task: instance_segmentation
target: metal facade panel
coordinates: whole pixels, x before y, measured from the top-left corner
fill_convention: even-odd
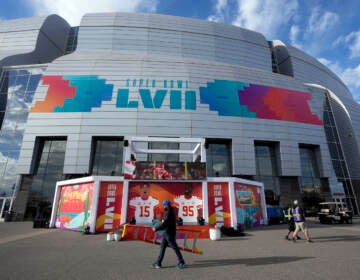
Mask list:
[[[200,103],[200,88],[208,86],[218,80],[236,81],[258,85],[283,88],[296,91],[306,92],[302,83],[289,77],[272,73],[270,54],[266,41],[261,34],[240,29],[204,22],[197,26],[199,20],[188,20],[176,18],[166,26],[167,16],[150,15],[144,18],[138,15],[110,14],[108,19],[102,14],[84,17],[80,28],[78,49],[74,53],[58,59],[48,67],[46,75],[63,76],[94,75],[108,85],[112,85],[111,100],[101,101],[101,105],[83,113],[45,113],[42,119],[40,113],[30,115],[26,133],[31,136],[39,136],[49,134],[69,136],[64,171],[68,173],[83,173],[89,166],[92,136],[151,136],[229,138],[233,139],[233,174],[255,175],[254,140],[278,141],[285,152],[281,154],[282,176],[300,176],[300,164],[293,162],[299,158],[298,143],[302,141],[320,145],[324,149],[324,132],[321,126],[282,121],[226,116],[221,116],[217,111],[211,111],[209,104]],[[148,90],[154,98],[157,89],[164,89],[167,93],[161,103],[161,108],[146,108],[139,93],[140,88]],[[127,102],[136,101],[136,108],[117,108],[118,90],[130,89]],[[196,110],[186,110],[184,93],[187,90],[196,92]],[[311,112],[320,117],[322,113],[319,98],[310,101]],[[44,100],[48,85],[41,85],[36,93],[34,103]],[[179,90],[182,94],[176,105],[176,109],[172,109],[170,94],[171,90]],[[31,163],[30,155],[24,151],[20,160],[23,170]],[[182,87],[178,88],[177,81],[182,81]],[[30,142],[23,149],[32,146]],[[170,86],[171,81],[175,81],[173,87]],[[152,86],[155,80],[156,86]]]
[[[52,61],[56,58],[64,54],[68,35],[70,28],[69,24],[63,19],[55,14],[47,17],[41,17],[21,19],[6,21],[0,21],[0,66],[7,66],[46,63]]]
[[[41,27],[46,18],[45,16],[43,17],[38,17],[26,18],[10,20],[4,20],[0,21],[0,33],[14,32],[28,30],[39,30]]]
[[[38,33],[39,33],[39,30],[25,30],[27,31],[23,31],[4,33],[0,33],[0,49],[3,50],[14,50],[12,49],[26,50],[28,49],[33,50],[35,47],[36,42]]]
[[[218,25],[214,28],[213,23],[197,20],[186,19],[167,16],[118,13],[120,14],[109,14],[110,18],[116,17],[114,24],[111,19],[106,19],[101,15],[85,15],[79,31],[78,51],[89,50],[95,50],[112,51],[135,54],[152,54],[166,56],[173,56],[183,58],[195,59],[240,65],[258,68],[264,70],[271,71],[271,55],[265,37],[258,33],[231,26],[222,25]],[[97,23],[90,24],[90,22],[96,22],[97,19]]]
[[[294,76],[296,79],[305,83],[313,83],[321,85],[331,90],[337,94],[339,98],[344,97],[353,97],[343,82],[331,71],[317,60],[303,52],[294,47],[288,46],[287,47],[292,60],[294,72]]]
[[[346,138],[342,139],[343,144],[343,148],[348,156],[349,162],[358,162],[360,147],[360,106],[354,99],[351,93],[340,79],[336,75],[314,58],[293,47],[288,46],[289,52],[291,56],[294,67],[295,78],[301,81],[320,85],[332,91],[341,101],[343,103],[350,114],[351,122],[351,127],[347,130],[353,130],[355,135],[356,139],[351,145],[346,143]],[[354,168],[358,168],[356,164],[350,164],[350,171],[352,175],[356,177],[359,173],[358,170],[351,170]],[[343,118],[344,112],[340,112],[338,118]],[[339,127],[343,131],[345,123]],[[317,107],[321,107],[321,102],[318,103]],[[357,159],[353,159],[354,156]]]

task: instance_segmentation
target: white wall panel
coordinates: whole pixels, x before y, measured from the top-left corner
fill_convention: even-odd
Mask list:
[[[199,88],[217,80],[230,80],[307,92],[301,81],[271,72],[271,56],[266,39],[260,34],[239,28],[196,20],[157,15],[121,14],[112,14],[90,14],[84,17],[80,26],[78,48],[74,53],[60,58],[48,67],[46,75],[96,75],[106,80],[106,84],[114,84],[111,101],[102,102],[102,108],[93,108],[91,113],[73,114],[62,113],[40,114],[31,114],[26,132],[30,136],[39,136],[46,134],[40,127],[46,127],[46,133],[56,135],[69,135],[64,173],[83,173],[88,171],[91,148],[91,140],[93,136],[156,136],[225,138],[232,139],[233,157],[233,174],[256,175],[254,144],[254,140],[268,140],[280,143],[282,176],[299,176],[300,170],[298,145],[299,141],[312,144],[321,144],[322,149],[326,149],[322,126],[259,119],[219,116],[217,112],[209,110],[209,105],[200,104]],[[163,80],[177,80],[188,81],[189,89],[196,92],[196,111],[188,110],[169,110],[170,98],[166,96],[161,109],[143,109],[141,103],[138,109],[124,109],[116,108],[117,89],[127,88],[126,83],[129,78],[131,86],[134,79],[156,80],[157,86],[161,89]],[[322,98],[316,97],[310,103],[310,109],[320,117],[322,113]],[[31,147],[31,137],[29,137],[21,160],[23,171],[30,163],[26,149]],[[138,91],[139,84],[134,87],[130,86],[130,100],[140,100]],[[42,85],[35,96],[35,100],[43,100],[47,87]],[[324,152],[324,161],[328,161]]]
[[[12,20],[0,20],[0,66],[14,66],[32,64],[47,63],[64,54],[65,50],[67,37],[70,29],[69,24],[63,19],[56,15],[51,15],[47,17],[41,17],[27,18]],[[50,27],[52,32],[48,32]]]
[[[258,67],[263,70],[271,70],[271,58],[266,39],[259,33],[252,32],[231,26],[221,25],[216,25],[216,29],[212,23],[196,20],[157,15],[146,15],[112,14],[108,19],[94,15],[88,15],[84,17],[79,33],[78,51],[91,50],[109,50],[126,53],[139,54],[147,54],[154,53],[160,55],[220,62],[247,66],[252,67]],[[89,22],[94,22],[97,20],[96,24],[92,25]]]

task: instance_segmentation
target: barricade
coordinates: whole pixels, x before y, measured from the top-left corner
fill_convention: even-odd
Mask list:
[[[136,225],[126,224],[123,226],[122,239],[125,240],[139,240],[160,245],[162,236],[161,232],[154,232],[150,226]],[[180,250],[197,254],[202,254],[203,252],[198,249],[196,245],[197,240],[199,235],[203,233],[206,230],[201,230],[187,229],[184,227],[180,227],[182,228],[177,228],[177,235],[176,240],[182,240],[182,242],[177,242]]]

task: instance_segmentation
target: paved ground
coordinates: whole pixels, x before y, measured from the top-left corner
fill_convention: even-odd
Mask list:
[[[198,248],[204,251],[203,256],[184,252],[184,257],[188,265],[184,270],[178,271],[175,266],[176,262],[175,254],[169,249],[166,254],[162,269],[156,270],[150,268],[151,263],[155,260],[159,250],[158,246],[139,241],[106,242],[106,234],[88,235],[81,235],[80,233],[53,229],[33,229],[31,223],[25,222],[18,222],[0,223],[0,279],[106,279],[207,279],[313,279],[359,279],[360,271],[360,219],[356,219],[352,225],[322,225],[315,221],[309,221],[310,234],[315,242],[309,245],[303,240],[295,243],[284,240],[285,225],[268,226],[262,229],[248,230],[246,236],[233,238],[225,237],[218,241],[214,241],[202,239],[198,241]]]

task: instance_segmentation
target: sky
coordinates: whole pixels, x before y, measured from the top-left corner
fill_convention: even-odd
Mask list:
[[[262,33],[269,40],[279,40],[296,47],[316,58],[340,77],[353,94],[356,101],[360,103],[360,1],[344,0],[99,0],[0,0],[0,21],[10,19],[57,14],[63,17],[73,26],[79,25],[81,18],[85,13],[100,12],[140,12],[164,14],[188,17],[230,24]]]

